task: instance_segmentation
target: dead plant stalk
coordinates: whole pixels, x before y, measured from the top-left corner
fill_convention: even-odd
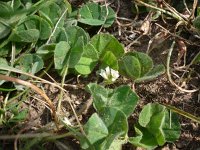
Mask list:
[[[53,117],[57,128],[58,128],[58,119],[56,114],[56,110],[53,103],[52,102],[49,98],[41,89],[29,82],[16,78],[4,75],[1,75],[0,73],[0,80],[4,80],[17,83],[25,86],[30,88],[35,91],[35,92],[39,94],[45,99],[49,106],[51,110],[52,116]]]

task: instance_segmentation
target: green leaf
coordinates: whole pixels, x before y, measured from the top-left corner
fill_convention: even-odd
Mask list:
[[[10,53],[11,49],[11,44],[8,44],[0,48],[0,56],[3,57],[8,57],[6,56]]]
[[[53,57],[55,48],[56,46],[56,44],[52,43],[51,44],[45,45],[43,45],[36,50],[36,53],[44,59],[42,60],[46,60],[53,59],[50,57]]]
[[[148,104],[144,107],[143,108],[139,116],[139,124],[144,127],[148,127],[147,126],[150,122],[152,118],[150,117],[155,117],[155,115],[160,115],[161,113],[161,116],[165,115],[164,114],[165,107],[164,107],[161,105],[154,103],[155,104],[150,103]],[[160,119],[164,118],[162,117],[161,118],[157,121],[161,121]],[[158,124],[157,124],[158,126],[160,125]]]
[[[108,130],[106,126],[102,120],[98,115],[99,114],[94,113],[89,119],[87,123],[84,126],[84,130],[86,134],[86,136],[90,143],[93,144],[98,141],[102,139],[108,135]],[[81,142],[81,146],[84,150],[85,149],[89,148],[89,146],[87,142],[88,141],[83,140],[79,142]]]
[[[40,34],[39,30],[35,29],[31,29],[27,30],[21,30],[17,31],[19,30],[14,30],[11,37],[10,38],[11,41],[16,42],[21,42],[32,43],[36,42],[39,38]]]
[[[155,137],[157,144],[157,145],[161,146],[165,144],[165,142],[169,141],[172,142],[179,138],[180,134],[180,125],[177,118],[176,114],[172,113],[169,114],[168,110],[164,106],[154,103],[156,104],[148,104],[144,107],[139,116],[139,125],[146,129],[149,133]],[[144,139],[145,135],[143,135],[141,140],[139,141],[143,140],[143,144],[147,141],[144,141],[149,139]]]
[[[124,53],[124,49],[122,45],[123,44],[120,44],[118,40],[111,35],[109,34],[98,34],[93,37],[92,36],[91,43],[97,50],[100,56],[100,58],[104,58],[103,57],[107,51],[108,51],[112,52],[115,56],[116,58],[120,58]]]
[[[140,126],[141,125],[136,124],[134,128],[136,133],[136,136],[134,137],[129,137],[129,142],[135,146],[140,147],[142,147],[148,149],[154,149],[156,148],[158,144],[155,137],[145,128]]]
[[[80,59],[83,52],[84,42],[83,37],[79,37],[75,43],[74,43],[73,47],[71,47],[69,54],[66,60],[65,59],[65,64],[68,64],[69,68],[74,68],[75,66],[76,65],[77,65]]]
[[[8,44],[4,46],[1,48],[0,49],[0,56],[3,57],[10,57],[10,54],[12,50],[12,45],[13,44],[9,43]],[[16,43],[15,44],[15,55],[21,54],[20,53],[24,47],[24,44]]]
[[[52,41],[58,42],[62,41],[66,41],[67,43],[68,39],[68,36],[64,27],[60,28],[59,28],[56,30],[60,29],[59,30],[58,34],[54,37],[53,36]]]
[[[137,146],[149,149],[153,149],[159,145],[160,146],[164,145],[165,142],[173,142],[179,138],[180,134],[180,126],[177,115],[174,113],[168,112],[168,111],[164,106],[157,104],[149,104],[145,106],[140,114],[139,119],[139,124],[136,124],[135,127],[136,136],[135,137],[131,137],[129,138],[129,142],[136,146]]]
[[[1,58],[0,56],[0,65],[3,66],[9,66],[7,60],[5,58]]]
[[[150,133],[154,135],[155,136],[157,141],[159,145],[163,145],[165,142],[165,138],[162,130],[161,129],[163,123],[165,119],[165,107],[162,106],[157,104],[147,104],[143,109],[140,114],[139,117],[139,123],[142,127],[146,127]]]
[[[200,30],[200,16],[198,16],[194,19],[193,23],[194,27],[199,30]]]
[[[52,30],[52,29],[49,23],[44,19],[40,17],[35,15],[30,15],[32,16],[28,16],[25,20],[24,23],[27,29],[35,29],[39,30],[40,34],[40,39],[43,40],[48,39],[51,34]]]
[[[25,120],[28,114],[28,109],[24,109],[26,110],[23,110],[17,114],[15,114],[13,118],[9,119],[8,122],[10,123],[15,122],[13,123],[17,122],[15,123]]]
[[[46,7],[44,7],[39,10],[39,14],[45,18],[47,18],[47,20],[50,20],[53,25],[55,25],[61,16],[62,15],[62,11],[58,5],[54,2],[52,3]],[[64,19],[62,19],[58,25],[58,27],[63,26],[64,24]]]
[[[70,26],[65,29],[64,34],[67,39],[69,46],[70,44],[70,49],[68,55],[62,57],[65,57],[63,64],[62,70],[61,71],[61,75],[63,74],[65,69],[68,68],[73,68],[77,65],[81,58],[83,52],[83,48],[86,43],[87,45],[88,39],[89,41],[89,36],[82,28],[75,26]],[[87,59],[87,60],[82,59],[81,61],[89,61],[89,62],[91,61]],[[87,69],[86,71],[88,71]]]
[[[62,9],[62,7],[65,7],[65,4],[61,4],[59,5],[54,1],[49,1],[52,3],[48,6],[44,7],[39,10],[39,15],[48,22],[51,27],[55,29],[52,37],[51,38],[51,42],[55,42],[58,43],[59,42],[61,41],[58,41],[56,42],[56,37],[57,39],[58,34],[59,34],[62,27],[64,26],[66,17],[66,12],[63,16],[63,14],[65,10],[66,9]],[[63,3],[65,3],[64,1]]]
[[[97,51],[92,44],[88,43],[88,44],[84,46],[84,48],[82,56],[85,57],[90,58],[95,61],[97,61],[99,58],[98,52]]]
[[[118,70],[118,61],[114,54],[110,51],[109,51],[105,52],[105,53],[101,59],[102,64],[102,68],[106,68],[108,66],[113,69],[116,70]]]
[[[4,67],[9,66],[7,60],[5,58],[1,58],[0,56],[0,65],[2,66],[6,66]],[[7,72],[8,71],[0,70],[0,74],[6,74]],[[0,85],[1,84],[4,82],[0,81]]]
[[[157,77],[165,72],[165,68],[164,65],[158,65],[153,68],[153,62],[152,60],[147,54],[139,52],[131,52],[127,53],[118,61],[119,69],[120,74],[121,74],[132,79],[136,82],[141,82],[147,80],[151,80]]]
[[[13,11],[11,6],[9,5],[5,2],[0,1],[0,17],[2,18],[6,18],[10,17]]]
[[[10,27],[9,27],[5,25],[0,22],[0,39],[5,38],[11,31]]]
[[[118,65],[119,63],[119,70],[120,74],[121,74],[134,80],[140,77],[141,73],[141,65],[139,61],[136,57],[127,55],[128,56],[125,56],[119,60]]]
[[[85,32],[81,27],[75,26],[69,26],[71,27],[67,27],[65,30],[68,38],[68,41],[71,47],[72,47],[79,41],[77,40],[82,40],[84,45],[86,45],[88,42],[90,38],[88,33]],[[83,37],[82,38],[82,39],[79,38]]]
[[[16,10],[22,5],[21,0],[14,0],[13,5],[13,9]]]
[[[19,66],[16,66],[19,68],[24,71],[29,73],[34,74],[41,70],[43,68],[44,64],[43,60],[36,54],[27,54],[23,55],[21,58],[20,56],[19,62]]]
[[[94,46],[89,43],[85,46],[84,45],[83,53],[78,63],[79,64],[76,64],[75,68],[78,73],[86,75],[91,73],[94,68],[97,64],[98,59],[99,57],[97,51],[94,47]]]
[[[115,139],[112,143],[108,150],[122,150],[122,145],[126,143],[125,141],[117,139]]]
[[[91,83],[87,85],[86,90],[92,95],[93,99],[93,104],[96,110],[101,110],[105,105],[106,107],[106,104],[108,100],[109,96],[110,98],[110,93],[112,93],[112,90],[110,89],[106,89],[102,86],[99,85],[95,83]]]
[[[131,52],[126,54],[127,57],[127,55],[136,57],[139,61],[140,63],[141,69],[141,73],[140,75],[141,77],[148,73],[153,67],[153,61],[147,54],[140,52],[138,52],[134,51],[136,52]]]
[[[75,44],[71,48],[70,45],[69,46],[68,42],[62,41],[57,44],[55,50],[54,57],[55,69],[61,70],[60,74],[61,74],[62,76],[65,71],[65,69],[72,68],[74,68],[76,66],[80,59],[83,51],[83,38],[81,37],[79,37]]]
[[[123,112],[126,116],[127,117],[129,117],[134,110],[138,101],[138,96],[131,90],[129,86],[121,86],[113,90],[109,89],[105,89],[105,88],[97,84],[92,83],[87,86],[87,89],[91,94],[93,98],[93,103],[98,112],[101,111],[102,108],[106,107],[110,107],[115,108]]]
[[[119,144],[123,144],[121,143],[124,142],[118,139],[120,137],[121,133],[118,133],[114,134],[109,134],[103,141],[102,143],[102,141],[95,143],[95,149],[102,150],[116,150],[114,149],[118,150],[116,149],[121,147],[119,146],[123,146]]]
[[[0,18],[0,22],[1,21],[8,26],[13,27],[11,28],[18,26],[16,25],[20,25],[21,21],[25,20],[23,19],[27,17],[27,11],[25,10],[21,10],[23,11],[18,11],[12,12],[10,17],[8,18],[10,19],[6,19],[2,20]]]
[[[158,65],[156,66],[152,69],[152,70],[142,77],[135,80],[136,84],[137,83],[144,81],[148,81],[153,79],[159,76],[164,73],[165,73],[165,66],[163,65]]]
[[[109,134],[107,134],[106,138],[103,139],[95,143],[94,142],[95,149],[103,150],[108,149],[110,149],[111,150],[114,146],[113,142],[115,142],[116,146],[116,147],[120,148],[118,147],[122,146],[122,141],[118,140],[118,138],[123,136],[123,137],[127,134],[128,130],[128,124],[127,119],[124,113],[119,110],[115,108],[109,107],[103,107],[100,112],[100,116],[108,129]],[[98,124],[97,122],[96,120],[96,124]],[[93,144],[92,142],[91,144]]]
[[[173,142],[177,140],[180,136],[181,132],[181,125],[180,127],[179,119],[177,114],[170,111],[165,111],[165,120],[163,126],[162,124],[163,133],[164,131],[165,140],[168,142]]]
[[[49,18],[48,14],[44,13],[44,12],[39,10],[39,16],[45,20],[49,23],[51,27],[54,27],[54,23],[52,22],[51,18]],[[58,28],[63,26],[63,21],[61,25],[59,24],[58,23]]]
[[[62,41],[57,44],[56,45],[54,53],[54,59],[55,69],[62,69],[64,66],[65,60],[68,54],[70,49],[70,45],[66,42],[64,41]]]
[[[103,107],[99,112],[100,116],[104,122],[108,129],[110,135],[111,134],[119,134],[123,136],[125,136],[127,134],[128,130],[128,124],[126,115],[121,111],[116,108],[110,107]]]
[[[80,18],[78,20],[79,22],[90,25],[95,26],[103,25],[104,27],[108,27],[112,25],[115,19],[115,13],[111,7],[102,6],[96,3],[87,3],[81,7],[79,11],[80,15]]]
[[[85,57],[81,57],[78,63],[75,67],[76,70],[79,74],[86,75],[90,74],[96,65],[98,63],[94,61],[90,58]]]
[[[127,119],[124,113],[114,108],[109,107],[105,107],[101,110],[100,115],[100,116],[106,126],[107,131],[108,131],[106,136],[102,139],[95,140],[94,136],[93,139],[96,142],[89,142],[94,145],[95,149],[103,150],[107,149],[111,150],[113,147],[118,148],[120,148],[124,142],[124,141],[119,140],[117,139],[123,136],[123,137],[127,134],[128,130],[128,124]],[[102,121],[94,120],[93,119],[94,125],[90,123],[90,126],[97,126],[100,124],[102,124]],[[86,141],[83,139],[81,139],[82,143],[84,143],[80,145],[85,145],[87,146],[83,148],[88,148]],[[94,130],[95,131],[94,133],[101,131],[100,129],[90,129],[91,131],[90,130],[91,134]],[[90,140],[93,137],[87,139]],[[96,137],[99,137],[97,134]],[[97,115],[96,113],[95,115]],[[115,145],[116,144],[118,145]]]
[[[68,8],[68,12],[71,13],[72,12],[72,8],[70,3],[68,1],[64,1],[66,8],[67,10]]]
[[[113,107],[122,111],[126,116],[127,117],[129,117],[131,115],[135,108],[137,104],[138,100],[138,96],[133,92],[129,86],[124,86],[126,85],[122,86],[121,86],[115,89],[114,90],[112,93],[111,97],[108,100],[106,106]]]

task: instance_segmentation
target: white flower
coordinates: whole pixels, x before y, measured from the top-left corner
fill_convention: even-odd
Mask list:
[[[107,67],[106,66],[105,70],[101,69],[100,74],[108,83],[111,83],[115,81],[119,76],[119,72],[115,70],[111,69],[113,68]]]
[[[68,118],[66,117],[64,117],[62,121],[67,125],[69,126],[73,126],[72,125]]]

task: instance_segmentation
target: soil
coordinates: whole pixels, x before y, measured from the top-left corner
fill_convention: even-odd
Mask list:
[[[118,12],[117,15],[118,18],[114,25],[108,29],[103,29],[102,32],[108,32],[116,37],[125,47],[127,51],[137,51],[146,52],[148,47],[149,41],[155,37],[155,35],[163,30],[156,24],[160,24],[170,31],[173,31],[176,21],[171,20],[167,23],[163,23],[162,19],[151,22],[149,31],[145,36],[140,29],[144,21],[148,14],[147,12],[138,15],[138,17],[132,12],[133,8],[133,2],[125,0],[110,0],[110,6]],[[131,129],[130,134],[134,132],[131,127],[137,119],[139,113],[145,104],[157,102],[161,104],[169,104],[196,116],[200,116],[200,92],[188,93],[180,91],[170,83],[166,74],[165,74],[151,81],[135,85],[135,90],[140,98],[140,100],[135,112],[129,119],[130,129]],[[86,78],[82,77],[69,76],[66,83],[67,84],[65,88],[68,93],[63,97],[61,112],[64,116],[69,118],[72,123],[75,121],[72,111],[67,101],[70,100],[76,111],[79,112],[83,105],[87,104],[91,96],[83,89],[88,83],[96,81],[96,75],[95,73]],[[31,98],[23,103],[23,107],[29,108],[29,116],[26,121],[10,130],[11,133],[19,128],[21,133],[31,133],[37,130],[50,131],[51,122],[52,120],[49,111],[43,102],[37,100],[42,99],[40,96],[30,92]],[[200,125],[187,118],[180,116],[181,128],[181,137],[174,143],[166,143],[164,146],[156,148],[156,150],[200,150]],[[153,59],[155,64],[162,64],[166,65],[167,53],[173,38],[173,36],[167,37],[163,36],[163,41],[153,44],[153,48],[151,50],[150,55]],[[184,81],[180,81],[182,88],[189,89],[200,89],[200,65],[192,65],[189,71],[184,77]],[[181,76],[184,72],[184,70],[180,69],[183,64],[183,57],[177,62],[179,54],[178,46],[176,46],[173,52],[170,64],[175,74],[172,75],[174,81],[178,83]],[[47,84],[41,84],[50,99],[53,99],[56,105],[59,98],[59,90],[56,88]],[[200,44],[198,47],[198,38],[190,42],[197,42],[196,46],[187,44],[186,63],[188,64],[200,49]],[[78,116],[81,123],[85,123],[94,111],[91,105],[87,111]],[[70,149],[80,149],[77,141],[72,138],[62,141]],[[141,148],[137,148],[129,144],[123,145],[123,150],[141,150]],[[1,143],[3,145],[3,149],[13,149],[13,145],[7,144],[7,140]],[[125,84],[132,85],[132,81],[122,78],[118,79],[123,82],[115,84]],[[59,149],[54,145],[49,143],[44,147],[54,150]],[[48,73],[59,83],[61,79],[52,73]],[[189,40],[195,37],[189,33],[187,33],[187,39]],[[48,76],[44,76],[47,80],[51,80]],[[82,1],[79,1],[78,5],[82,5]],[[139,40],[135,40],[140,36]],[[59,132],[65,132],[64,130]],[[74,1],[76,5],[78,4]]]

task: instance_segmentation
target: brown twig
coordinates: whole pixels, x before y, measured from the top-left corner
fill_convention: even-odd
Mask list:
[[[192,93],[198,91],[197,89],[190,90],[184,89],[175,83],[172,79],[170,72],[170,60],[173,49],[174,49],[175,42],[174,40],[169,50],[167,58],[167,75],[170,83],[178,89],[183,92]]]
[[[193,7],[191,13],[189,17],[189,19],[194,19],[195,15],[195,11],[198,4],[198,0],[194,0],[193,5]]]
[[[22,71],[15,68],[14,68],[7,66],[0,66],[0,70],[4,70],[13,72],[25,75],[32,78],[36,79],[44,83],[46,83],[56,87],[65,92],[67,92],[66,89],[65,89],[59,85],[55,83],[53,83],[44,79],[41,78],[28,73]],[[75,111],[70,101],[68,99],[68,103],[70,104],[71,109],[72,109],[75,116],[77,116]],[[82,128],[79,122],[80,122],[78,119],[78,117],[74,117],[78,120],[76,120],[79,124],[80,128]],[[58,121],[56,114],[55,112],[56,119],[55,117],[56,121],[57,123]],[[58,125],[57,125],[58,123],[56,125],[58,129]],[[54,109],[56,110],[55,107]],[[84,136],[84,131],[83,134]]]
[[[35,92],[39,94],[45,99],[49,106],[52,112],[51,111],[52,115],[52,116],[54,119],[56,127],[58,128],[58,119],[56,114],[56,110],[53,103],[52,102],[49,98],[41,89],[29,82],[16,78],[4,75],[1,75],[0,73],[0,80],[4,80],[14,82],[25,86],[30,88],[35,91]]]

